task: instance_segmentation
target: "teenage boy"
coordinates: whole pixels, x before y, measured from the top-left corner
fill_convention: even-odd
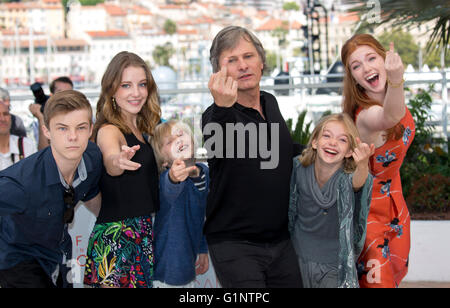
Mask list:
[[[36,151],[35,147],[33,143],[29,138],[25,137],[21,137],[11,134],[10,131],[12,123],[12,116],[9,111],[9,107],[5,103],[0,102],[0,171],[5,169],[9,167],[20,160],[32,154]]]
[[[0,287],[68,287],[66,262],[71,258],[72,243],[67,228],[73,219],[75,206],[81,199],[94,214],[98,214],[101,198],[98,187],[102,166],[102,156],[97,146],[89,141],[92,131],[92,109],[86,97],[80,92],[70,90],[57,93],[50,98],[44,110],[44,134],[51,142],[51,146],[32,155],[0,173],[0,256]]]
[[[26,137],[26,130],[23,121],[19,116],[12,114],[11,115],[11,122],[10,133],[17,136],[22,137]],[[11,100],[10,96],[9,91],[3,88],[0,88],[0,103],[2,103],[6,105],[10,110],[11,107]]]

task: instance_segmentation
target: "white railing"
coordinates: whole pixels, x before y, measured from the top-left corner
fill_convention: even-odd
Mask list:
[[[321,112],[328,109],[334,112],[339,111],[341,97],[339,93],[343,83],[334,80],[344,77],[342,74],[329,74],[327,75],[304,75],[275,77],[263,77],[261,84],[261,89],[275,94],[280,101],[287,101],[286,105],[297,104],[296,112],[306,109],[312,112]],[[164,116],[169,119],[173,114],[182,115],[188,112],[187,116],[200,113],[213,102],[207,86],[208,80],[182,80],[171,82],[158,82],[159,92],[163,102],[162,107]],[[414,91],[420,88],[427,88],[431,84],[435,84],[435,90],[433,94],[433,103],[430,112],[433,119],[430,123],[436,125],[436,134],[442,136],[448,136],[448,123],[450,116],[450,111],[448,107],[448,90],[450,86],[450,70],[425,73],[405,73],[405,85]],[[34,99],[30,90],[24,87],[20,88],[10,89],[12,101],[12,112],[24,118],[25,124],[30,124],[33,120],[28,110],[28,106]],[[100,93],[100,87],[96,85],[75,86],[89,98],[94,107]],[[289,109],[288,118],[297,118],[291,111],[295,109]],[[327,82],[331,78],[334,82]],[[310,116],[312,120],[317,116]],[[44,88],[47,94],[49,89]]]

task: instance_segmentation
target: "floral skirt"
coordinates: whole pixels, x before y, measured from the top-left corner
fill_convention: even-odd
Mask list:
[[[84,278],[84,284],[97,287],[146,288],[152,287],[154,258],[153,253],[153,233],[151,216],[145,216],[127,219],[117,222],[97,224],[95,225],[89,240]]]

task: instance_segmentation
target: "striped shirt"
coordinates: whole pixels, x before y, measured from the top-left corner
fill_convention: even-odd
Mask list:
[[[200,191],[204,191],[206,188],[206,176],[204,171],[202,170],[204,169],[199,168],[200,172],[200,175],[197,177],[193,177],[189,178],[194,182],[195,187]]]

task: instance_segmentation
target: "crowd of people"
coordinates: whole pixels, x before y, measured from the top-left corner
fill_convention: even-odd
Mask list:
[[[10,113],[10,98],[7,90],[0,89],[0,258],[0,287],[69,287],[67,260],[72,259],[72,243],[67,228],[73,221],[75,207],[81,200],[97,218],[89,239],[84,277],[84,285],[104,288],[193,287],[196,276],[207,272],[211,262],[220,285],[229,288],[248,288],[397,287],[407,273],[410,244],[410,217],[402,193],[399,170],[406,152],[414,137],[414,123],[405,103],[403,87],[403,64],[392,43],[388,51],[370,35],[358,34],[349,39],[342,48],[342,60],[345,67],[343,111],[323,118],[317,123],[307,146],[294,143],[273,95],[259,88],[265,64],[265,50],[257,37],[244,27],[230,26],[221,30],[214,39],[210,51],[210,59],[213,70],[208,86],[214,100],[202,115],[203,138],[208,151],[208,165],[195,161],[192,129],[181,121],[161,119],[157,86],[148,65],[136,54],[124,51],[114,56],[104,73],[95,115],[86,97],[65,77],[56,79],[50,87],[52,93],[43,110],[39,104],[30,105],[29,110],[36,118],[35,134],[38,141],[38,148],[27,138],[21,120]],[[269,159],[268,151],[277,155],[274,166],[261,168]],[[255,144],[268,146],[267,151],[253,151]]]

